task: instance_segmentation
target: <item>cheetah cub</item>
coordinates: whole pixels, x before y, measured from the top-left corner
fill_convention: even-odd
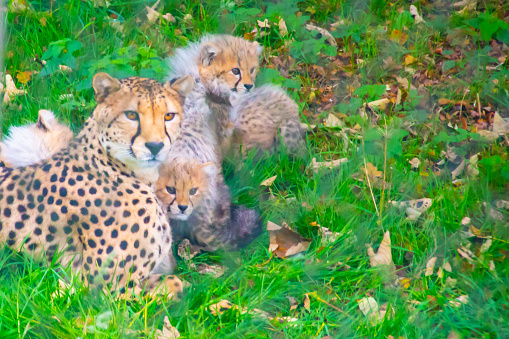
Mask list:
[[[191,110],[186,112],[181,134],[175,142],[164,164],[160,167],[158,180],[156,184],[156,195],[167,210],[171,223],[175,240],[187,239],[207,251],[216,251],[220,246],[229,249],[236,249],[248,244],[255,237],[261,233],[261,224],[258,213],[240,206],[231,208],[230,203],[231,198],[229,190],[225,183],[221,170],[222,155],[220,149],[218,132],[221,128],[217,126],[215,117],[211,115],[204,116],[200,114],[199,109]]]
[[[299,110],[297,105],[287,94],[284,90],[278,87],[270,85],[265,85],[254,90],[239,97],[237,101],[233,106],[231,110],[231,120],[233,123],[233,132],[232,141],[233,147],[237,149],[240,144],[243,151],[254,149],[271,150],[278,146],[280,141],[284,144],[289,154],[300,156],[305,154],[306,147],[299,121]]]
[[[242,38],[229,35],[207,35],[197,42],[176,50],[174,55],[168,59],[172,69],[169,75],[170,78],[187,74],[193,76],[197,84],[192,93],[188,96],[184,107],[186,111],[191,107],[201,110],[201,115],[210,112],[216,116],[217,122],[221,127],[221,135],[223,150],[231,144],[231,134],[235,134],[235,145],[242,144],[243,149],[259,148],[270,150],[279,143],[279,132],[283,142],[291,154],[303,155],[305,147],[299,121],[299,112],[297,104],[280,88],[273,86],[264,86],[255,90],[254,85],[259,66],[259,57],[264,48],[256,42],[251,42]]]
[[[39,110],[38,115],[38,119],[36,123],[28,124],[18,127],[14,126],[9,128],[9,134],[2,143],[0,141],[0,161],[4,163],[4,166],[13,168],[26,166],[37,163],[49,158],[61,150],[67,147],[73,137],[73,133],[69,127],[58,122],[53,112],[46,110]]]

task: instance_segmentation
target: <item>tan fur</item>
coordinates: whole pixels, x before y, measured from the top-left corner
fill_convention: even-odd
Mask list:
[[[164,163],[159,170],[160,173],[158,181],[156,183],[156,194],[163,206],[167,206],[168,212],[173,215],[179,215],[188,216],[194,211],[194,207],[202,204],[202,201],[207,195],[209,184],[208,174],[204,171],[204,167],[213,166],[209,163],[203,164],[195,160],[177,161]],[[189,194],[191,189],[197,189],[194,195]],[[169,188],[175,188],[175,194],[169,192]],[[187,206],[184,211],[179,210],[179,206]]]
[[[192,88],[193,81],[191,77],[185,77],[170,85],[169,83],[161,84],[151,79],[130,78],[121,80],[118,84],[104,75],[93,84],[97,94],[98,105],[94,114],[100,131],[99,140],[104,148],[113,156],[123,162],[136,173],[140,180],[149,183],[157,179],[157,168],[166,157],[173,141],[178,137],[184,115],[182,108],[184,97]],[[129,119],[126,112],[135,112],[138,116],[136,120]],[[165,113],[175,114],[171,121],[164,121]],[[160,149],[156,152],[152,152],[149,145],[159,145]],[[104,87],[106,82],[110,87]],[[108,94],[105,98],[104,93]]]
[[[157,291],[158,285],[162,284],[165,292],[176,293],[182,291],[182,282],[174,276],[165,277],[161,275],[171,273],[175,264],[171,250],[172,234],[166,217],[151,187],[138,180],[133,171],[144,166],[147,160],[142,157],[146,152],[140,142],[136,144],[136,138],[143,138],[144,142],[161,141],[166,146],[179,131],[179,123],[165,123],[163,119],[165,112],[175,112],[180,119],[182,97],[192,86],[188,79],[178,80],[171,85],[158,83],[150,79],[130,78],[119,81],[104,73],[94,76],[94,84],[98,105],[78,136],[67,148],[41,163],[16,169],[0,168],[0,241],[17,250],[21,250],[35,257],[45,257],[50,262],[57,251],[64,251],[59,260],[65,265],[72,262],[72,268],[92,285],[126,293],[145,291],[151,293]],[[134,110],[140,118],[133,122],[126,118],[126,110]],[[133,152],[125,154],[121,151],[124,146],[133,147]],[[167,135],[164,141],[163,133]]]
[[[21,126],[14,126],[9,129],[9,134],[4,140],[0,147],[0,161],[3,161],[5,166],[14,168],[17,167],[30,165],[41,161],[50,157],[54,154],[68,146],[73,136],[71,129],[67,126],[59,123],[52,112],[47,110],[39,110],[39,113],[37,122]]]
[[[230,36],[219,36],[219,37],[203,45],[201,52],[201,62],[198,67],[201,80],[205,85],[209,89],[219,85],[238,93],[242,93],[247,91],[254,86],[254,81],[259,65],[259,59],[260,47],[257,42],[250,42],[241,38]],[[233,70],[239,68],[239,74],[234,74]]]

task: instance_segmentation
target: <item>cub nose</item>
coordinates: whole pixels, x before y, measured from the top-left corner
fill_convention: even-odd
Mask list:
[[[189,207],[186,205],[178,205],[178,208],[183,212]]]
[[[150,151],[154,156],[158,154],[160,150],[164,147],[164,143],[162,142],[149,142],[145,143],[145,145]]]
[[[248,91],[253,88],[253,84],[244,84],[244,86],[246,89]]]

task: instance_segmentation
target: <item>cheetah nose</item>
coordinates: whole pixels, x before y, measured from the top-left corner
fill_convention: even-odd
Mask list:
[[[249,90],[253,88],[253,84],[244,84],[244,86],[249,93]]]
[[[158,154],[160,150],[164,147],[164,143],[162,142],[156,143],[158,142],[149,142],[145,143],[145,145],[150,151],[154,156]]]
[[[178,207],[181,211],[182,212],[183,212],[189,207],[186,205],[178,205]]]

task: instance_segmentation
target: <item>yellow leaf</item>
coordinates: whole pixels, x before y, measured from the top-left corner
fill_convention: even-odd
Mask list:
[[[374,166],[371,162],[369,163],[368,163],[364,169],[365,172],[371,180],[376,179],[374,178],[379,178],[383,177],[383,173],[382,171],[378,171],[376,166]]]
[[[410,65],[418,61],[417,60],[417,59],[412,56],[413,55],[409,55],[411,54],[405,56],[404,64],[406,65]]]
[[[29,82],[31,78],[32,74],[33,73],[29,71],[25,71],[23,72],[19,72],[16,77],[20,83],[25,84]]]

